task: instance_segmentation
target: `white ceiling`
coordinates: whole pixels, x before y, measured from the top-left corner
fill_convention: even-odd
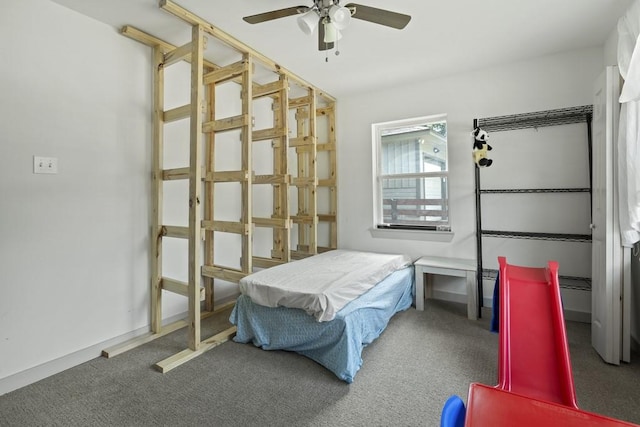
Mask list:
[[[602,46],[615,27],[617,20],[634,0],[461,0],[439,1],[407,0],[386,1],[380,0],[358,0],[361,4],[412,15],[412,20],[403,31],[359,20],[352,20],[339,43],[340,56],[317,51],[316,35],[306,36],[299,29],[294,16],[253,25],[244,22],[241,17],[278,9],[300,5],[311,5],[313,0],[174,0],[177,4],[189,10],[280,64],[287,69],[334,96],[385,87],[421,79],[429,79],[575,49]],[[182,45],[190,39],[190,29],[186,23],[159,8],[157,0],[51,0],[119,29],[124,25],[131,25],[175,45]]]

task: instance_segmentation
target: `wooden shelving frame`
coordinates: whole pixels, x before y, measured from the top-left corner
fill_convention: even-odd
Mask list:
[[[122,27],[122,34],[153,48],[154,95],[153,100],[153,210],[151,248],[151,329],[149,333],[103,351],[104,357],[112,357],[184,327],[188,327],[188,343],[186,349],[156,364],[158,370],[166,372],[230,339],[236,333],[233,327],[202,340],[200,325],[202,319],[229,308],[235,301],[216,306],[214,280],[237,282],[257,268],[266,268],[337,248],[337,196],[335,118],[335,99],[256,51],[170,0],[162,0],[159,7],[184,21],[192,28],[191,40],[183,46],[175,46],[131,26]],[[167,122],[189,119],[189,166],[166,170],[163,165],[164,127]],[[168,225],[163,222],[163,183],[172,180],[189,180],[188,227]],[[190,103],[167,111],[164,106],[165,69],[180,61],[189,61],[191,70]],[[167,238],[188,240],[188,282],[163,277],[163,241]],[[238,222],[216,220],[215,184],[239,182],[241,190],[241,214]],[[239,129],[241,169],[236,171],[219,171],[215,169],[217,134]],[[217,232],[239,234],[241,241],[240,269],[215,264],[214,244]],[[216,114],[216,86],[231,81],[241,86],[241,113],[234,117],[218,118]],[[188,318],[168,325],[162,325],[162,296],[167,291],[188,297]],[[234,49],[243,59],[221,67],[206,59],[204,54],[209,37]],[[254,216],[252,188],[258,185],[272,186],[273,192],[273,213],[267,218]],[[255,175],[253,165],[253,145],[270,141],[273,152],[273,172],[265,175]],[[272,101],[273,128],[254,130],[253,101],[267,97]],[[256,226],[273,229],[271,257],[254,256],[253,237]],[[277,74],[277,80],[261,84],[254,80],[255,63]],[[317,195],[318,187],[328,188],[327,212],[319,213]],[[318,178],[317,153],[328,155],[328,175]],[[318,225],[321,221],[328,223],[327,246],[318,246]],[[291,212],[290,191],[297,191],[296,213]],[[290,150],[295,151],[297,170],[290,170]],[[297,227],[297,242],[292,242],[292,228]],[[295,123],[290,123],[290,115],[295,115]]]

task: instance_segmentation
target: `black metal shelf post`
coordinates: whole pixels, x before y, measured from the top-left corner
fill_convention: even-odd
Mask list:
[[[475,168],[475,191],[476,213],[476,229],[478,234],[477,237],[477,287],[478,297],[477,316],[479,320],[481,317],[481,309],[483,306],[483,280],[482,273],[483,269],[482,258],[482,240],[479,234],[482,230],[481,211],[481,196],[480,173],[480,168],[476,163]],[[474,129],[478,127],[478,120],[474,118]]]

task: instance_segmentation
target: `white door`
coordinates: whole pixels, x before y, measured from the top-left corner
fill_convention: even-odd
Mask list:
[[[606,363],[620,364],[621,312],[621,284],[619,227],[617,227],[617,213],[614,201],[614,146],[618,123],[619,74],[617,67],[608,67],[595,83],[592,129],[592,302],[592,345]]]

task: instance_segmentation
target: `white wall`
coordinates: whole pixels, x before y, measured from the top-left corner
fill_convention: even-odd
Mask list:
[[[151,106],[150,49],[117,34],[116,30],[46,0],[4,0],[0,17],[0,37],[3,45],[0,72],[0,243],[0,394],[22,384],[15,374],[79,351],[81,361],[98,356],[100,349],[93,346],[148,325],[150,149],[151,134],[150,117]],[[56,175],[34,175],[33,155],[58,157],[60,172]],[[166,316],[182,309],[168,306]]]
[[[339,243],[342,247],[363,250],[405,252],[416,258],[422,255],[436,255],[476,259],[474,173],[471,132],[474,118],[486,117],[592,104],[592,84],[603,69],[603,53],[601,48],[580,50],[484,70],[463,73],[432,81],[403,85],[354,96],[339,101],[338,132],[339,194]],[[372,237],[369,231],[373,223],[372,204],[372,161],[371,124],[374,123],[441,113],[448,114],[448,137],[449,145],[451,221],[455,236],[450,243],[428,241],[400,240]],[[440,278],[441,284],[451,285],[461,293],[464,288],[460,280]],[[568,307],[580,311],[589,311],[583,301],[574,301],[579,307]],[[492,290],[485,285],[485,296],[490,296]],[[552,157],[556,154],[550,151],[547,155]]]

